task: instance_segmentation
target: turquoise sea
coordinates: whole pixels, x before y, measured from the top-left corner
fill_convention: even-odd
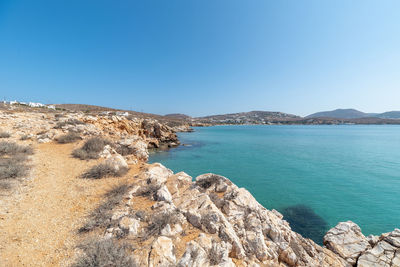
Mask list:
[[[182,144],[188,145],[166,151],[151,153],[150,162],[160,162],[175,172],[184,171],[195,178],[199,174],[211,172],[226,176],[239,186],[248,189],[262,205],[269,209],[278,209],[295,230],[321,244],[324,232],[341,221],[352,220],[358,224],[365,235],[387,232],[400,227],[400,126],[356,125],[281,126],[257,125],[259,126],[221,126],[198,128],[192,133],[180,133],[179,137]]]

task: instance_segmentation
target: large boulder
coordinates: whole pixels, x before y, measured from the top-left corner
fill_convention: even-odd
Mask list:
[[[371,248],[367,238],[363,235],[359,226],[350,220],[346,222],[341,222],[333,228],[328,231],[324,237],[324,244],[327,248],[331,250],[343,258],[348,262],[353,265],[357,262],[358,257],[365,251]]]

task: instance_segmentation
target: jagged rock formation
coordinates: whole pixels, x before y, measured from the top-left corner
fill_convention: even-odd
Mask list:
[[[108,137],[112,139],[125,139],[118,145],[138,149],[139,157],[142,160],[147,160],[147,147],[174,146],[180,144],[174,130],[168,126],[152,119],[128,118],[124,116],[119,116],[97,115],[99,116],[71,113],[40,113],[26,112],[12,113],[0,112],[0,121],[7,122],[3,129],[13,132],[12,138],[18,139],[23,136],[27,139],[31,139],[35,140],[39,143],[46,143],[54,140],[61,135],[70,132],[78,133],[83,137],[99,136]]]
[[[329,231],[324,238],[324,244],[330,249],[345,259],[352,265],[363,267],[381,266],[390,267],[400,267],[400,230],[396,229],[389,233],[382,234],[380,237],[376,236],[371,236],[365,237],[361,232],[360,228],[354,223],[350,221],[340,223]]]
[[[120,210],[115,211],[113,226],[105,231],[108,238],[113,236],[117,237],[123,229],[137,235],[129,235],[137,247],[133,254],[135,259],[140,265],[153,266],[210,266],[214,265],[223,266],[348,266],[345,260],[331,251],[322,247],[292,231],[288,223],[284,221],[280,213],[274,210],[270,211],[261,206],[248,191],[243,188],[239,188],[226,178],[215,174],[205,174],[197,177],[195,182],[186,174],[182,172],[175,174],[160,164],[152,164],[138,177],[134,187],[126,197],[126,201]],[[148,205],[147,209],[143,209],[143,196],[147,196]],[[146,213],[138,218],[137,213]],[[190,234],[190,239],[185,238]]]

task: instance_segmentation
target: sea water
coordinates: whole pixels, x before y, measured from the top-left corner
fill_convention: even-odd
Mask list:
[[[151,153],[150,162],[159,162],[176,172],[184,171],[194,178],[198,175],[210,172],[225,176],[239,186],[247,188],[263,206],[269,209],[275,209],[281,212],[294,230],[319,243],[327,230],[342,221],[351,220],[358,224],[365,235],[381,233],[391,231],[396,227],[400,227],[400,126],[386,125],[334,125],[298,126],[259,125],[255,126],[229,126],[197,127],[193,133],[180,133],[179,138],[183,146],[167,151]]]

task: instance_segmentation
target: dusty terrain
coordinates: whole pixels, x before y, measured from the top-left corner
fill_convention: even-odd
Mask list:
[[[130,172],[122,178],[115,178],[95,180],[82,179],[78,176],[91,165],[95,165],[96,161],[90,162],[83,161],[71,157],[71,151],[78,144],[67,144],[63,145],[51,143],[47,144],[40,144],[35,147],[35,153],[33,157],[33,179],[28,181],[18,203],[8,210],[7,214],[2,215],[0,219],[0,266],[67,266],[68,261],[74,256],[75,247],[79,241],[79,237],[76,233],[78,228],[82,225],[86,215],[98,205],[103,195],[112,185],[120,183],[137,173],[139,166],[132,166]]]

